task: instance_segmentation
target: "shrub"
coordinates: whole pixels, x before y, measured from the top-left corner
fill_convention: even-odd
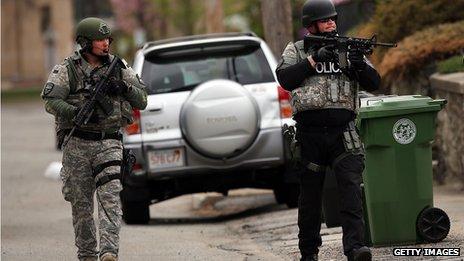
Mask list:
[[[464,71],[464,55],[460,54],[452,57],[446,60],[442,61],[437,64],[437,68],[438,72],[445,74],[448,73],[460,72]]]
[[[460,52],[464,47],[464,20],[459,22],[439,25],[416,33],[406,38],[398,44],[398,47],[390,49],[385,55],[378,69],[383,77],[399,80],[416,73],[426,66],[437,60],[442,60],[450,57]]]
[[[379,1],[372,21],[375,25],[377,34],[382,41],[391,42],[399,41],[405,37],[428,27],[444,23],[449,23],[464,20],[464,0],[459,0],[455,1],[445,0],[386,0]]]
[[[378,35],[378,40],[384,42],[399,42],[404,38],[416,32],[439,24],[448,23],[453,23],[459,21],[464,20],[464,0],[453,1],[449,0],[378,0],[375,12],[370,22],[359,27],[358,36],[363,37],[369,37],[374,33]],[[374,64],[378,65],[387,51],[385,48],[378,48],[371,59]]]

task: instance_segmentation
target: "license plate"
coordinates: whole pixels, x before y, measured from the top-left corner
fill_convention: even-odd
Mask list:
[[[184,152],[183,148],[176,148],[174,149],[158,150],[154,150],[148,151],[148,156],[149,168],[152,169],[170,168],[175,167],[180,167],[185,165]]]

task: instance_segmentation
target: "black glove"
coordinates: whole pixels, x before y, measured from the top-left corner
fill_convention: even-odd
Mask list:
[[[350,62],[352,68],[358,71],[360,71],[364,70],[367,64],[366,63],[364,59],[364,56],[362,52],[358,50],[350,50],[348,53],[348,59]]]
[[[128,89],[128,87],[124,81],[111,78],[113,79],[109,79],[107,93],[111,95],[121,95],[127,93]]]
[[[312,55],[313,60],[316,62],[332,62],[336,60],[336,56],[333,48],[335,47],[332,45],[328,45],[320,48]]]

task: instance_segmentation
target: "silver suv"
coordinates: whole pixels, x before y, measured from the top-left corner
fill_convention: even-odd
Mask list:
[[[275,74],[276,61],[265,42],[251,33],[228,33],[185,37],[147,43],[136,54],[133,67],[147,85],[148,105],[144,111],[134,111],[135,123],[125,129],[124,146],[135,153],[136,163],[132,172],[124,178],[124,189],[121,195],[125,223],[146,223],[149,219],[149,204],[190,193],[216,191],[225,194],[231,189],[248,187],[273,189],[278,202],[296,207],[298,191],[295,182],[287,177],[287,173],[282,127],[285,123],[292,124],[288,93],[277,85]]]

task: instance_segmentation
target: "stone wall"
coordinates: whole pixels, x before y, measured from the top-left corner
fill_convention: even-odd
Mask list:
[[[438,113],[437,120],[437,129],[436,140],[434,146],[434,159],[438,162],[435,174],[439,181],[445,181],[454,182],[464,190],[464,72],[459,73],[447,74],[434,74],[430,77],[430,81],[434,98],[439,98],[446,99],[448,103],[442,111]]]

